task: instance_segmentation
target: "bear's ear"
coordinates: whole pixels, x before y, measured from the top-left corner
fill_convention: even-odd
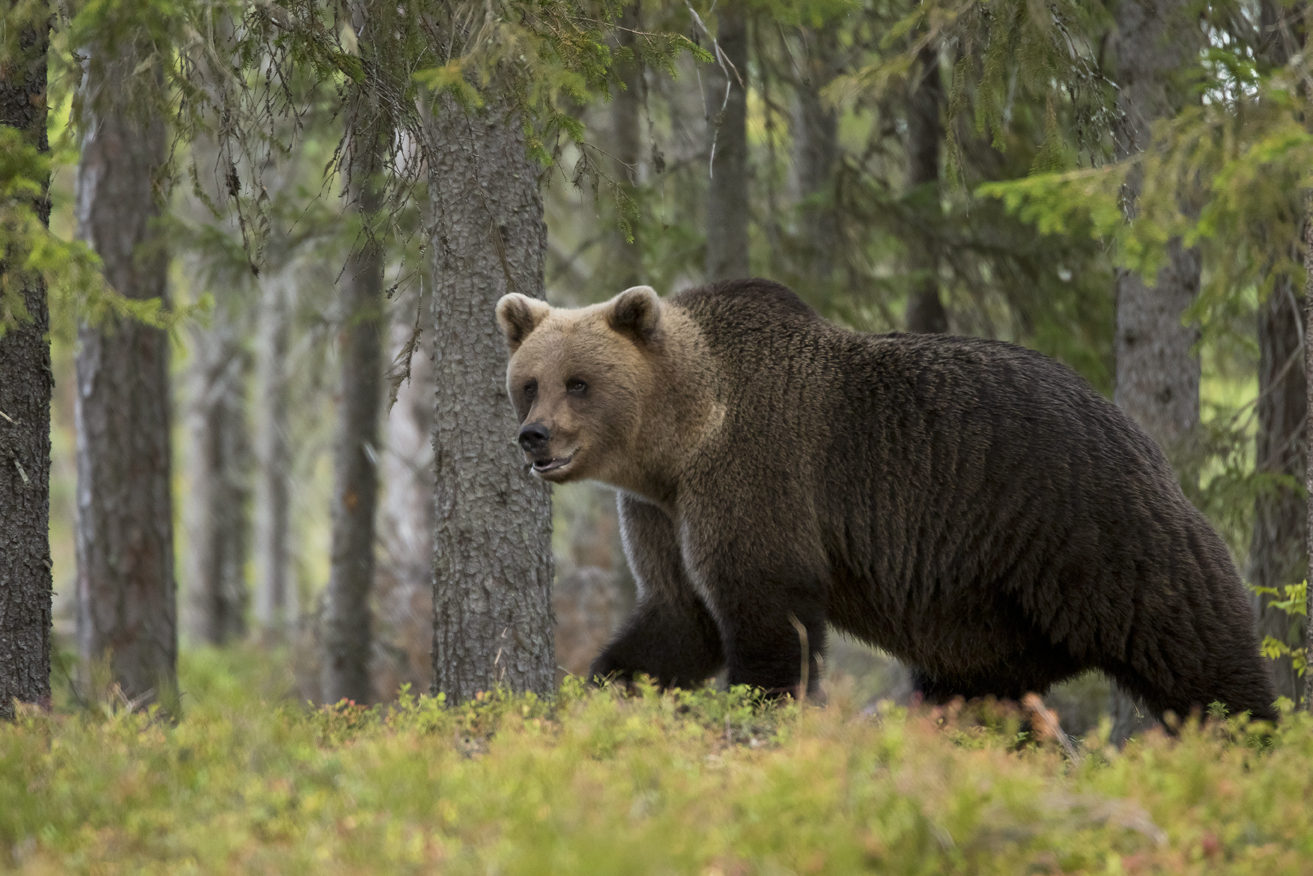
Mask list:
[[[517,293],[511,293],[502,297],[498,302],[496,308],[496,318],[505,338],[509,351],[513,354],[528,336],[550,312],[551,308],[546,302]]]
[[[655,291],[650,286],[634,286],[617,295],[613,301],[609,321],[612,328],[618,332],[629,335],[639,342],[650,342],[656,335],[659,328],[661,312],[661,303]]]

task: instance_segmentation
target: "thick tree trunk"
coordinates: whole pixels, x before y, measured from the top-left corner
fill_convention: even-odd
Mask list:
[[[746,124],[747,107],[748,17],[743,0],[728,0],[719,7],[717,41],[724,58],[724,69],[714,60],[704,72],[706,105],[711,116],[708,126],[708,150],[713,151],[708,192],[706,246],[706,273],[708,281],[749,277],[749,220],[750,214],[748,148]]]
[[[244,332],[238,312],[240,305],[230,291],[220,299],[209,326],[193,332],[190,427],[191,441],[188,505],[188,626],[197,641],[219,646],[245,637],[248,594],[245,571],[249,547],[249,471],[251,458],[245,396],[250,360],[243,343]]]
[[[1186,249],[1177,238],[1168,244],[1169,259],[1150,287],[1135,272],[1120,271],[1117,278],[1115,402],[1164,448],[1185,483],[1198,476],[1189,445],[1199,421],[1200,361],[1192,352],[1199,337],[1199,328],[1182,324],[1183,313],[1199,292],[1201,261],[1198,249]],[[1173,77],[1192,63],[1202,39],[1196,22],[1191,20],[1187,0],[1121,0],[1116,9],[1116,29],[1113,42],[1117,62],[1118,102],[1124,119],[1115,141],[1119,160],[1147,149],[1154,121],[1172,113],[1184,102],[1185,94],[1174,87]],[[1147,723],[1130,698],[1119,692],[1113,698],[1114,736],[1120,742]],[[1135,172],[1125,186],[1128,217],[1132,219],[1142,182]]]
[[[296,593],[291,580],[290,551],[292,454],[289,444],[289,349],[293,287],[290,278],[282,273],[262,279],[256,347],[258,412],[255,421],[255,453],[258,472],[255,491],[254,557],[256,574],[255,619],[263,635],[271,641],[283,641],[298,612]]]
[[[615,89],[610,107],[611,134],[616,177],[626,195],[637,204],[640,196],[640,169],[643,139],[641,123],[643,72],[641,65],[634,61],[618,65],[617,78],[625,87]],[[637,223],[631,223],[632,243],[618,229],[614,235],[614,256],[611,269],[615,276],[610,284],[615,292],[640,284],[643,277],[642,250]],[[620,47],[634,51],[638,46],[637,32],[641,23],[641,3],[635,2],[626,7],[619,23],[621,28],[616,35]]]
[[[494,317],[495,303],[508,291],[542,298],[546,234],[536,168],[527,157],[521,123],[496,101],[472,118],[446,97],[431,120],[430,185],[436,402],[433,438],[436,476],[434,566],[434,690],[457,702],[496,686],[546,695],[552,688],[555,668],[551,603],[552,568],[550,488],[529,473],[515,444],[516,422],[505,389],[506,350]]]
[[[176,690],[177,643],[170,460],[169,340],[166,331],[126,320],[103,327],[81,327],[77,360],[78,554],[78,640],[83,666],[108,659],[112,679],[130,699],[157,698]],[[166,159],[166,132],[162,121],[129,104],[126,88],[135,64],[130,52],[111,58],[98,47],[92,50],[84,101],[86,124],[77,181],[78,234],[99,253],[108,284],[132,300],[166,298],[168,257],[156,222],[160,214],[154,178]]]
[[[924,189],[924,198],[933,210],[938,210],[940,172],[939,168],[944,132],[941,116],[943,96],[938,47],[932,44],[922,48],[918,54],[917,68],[920,72],[909,97],[908,128],[908,183],[913,190]],[[911,292],[906,317],[908,330],[913,332],[943,333],[948,331],[948,316],[940,296],[938,273],[938,261],[932,241],[923,240],[911,248],[912,269],[920,276]]]
[[[321,685],[324,701],[332,703],[344,698],[363,704],[374,699],[369,671],[372,646],[370,604],[374,572],[374,538],[378,488],[377,451],[382,388],[382,350],[384,253],[377,225],[383,198],[380,185],[385,139],[374,107],[365,100],[356,107],[349,136],[351,193],[363,230],[354,246],[341,282],[343,328],[341,336],[343,366],[336,452],[330,578],[325,597],[322,634],[324,651]]]
[[[0,276],[22,299],[30,320],[0,333],[0,719],[12,718],[14,700],[49,706],[52,584],[49,539],[50,412],[53,383],[48,339],[49,320],[45,286],[36,279],[19,280],[9,260],[20,254],[0,250]],[[16,36],[17,52],[0,65],[0,124],[18,129],[25,143],[48,153],[46,94],[49,20],[39,19]],[[49,204],[44,183],[36,205],[42,222],[49,223]]]
[[[1258,472],[1289,476],[1302,482],[1305,474],[1305,449],[1306,383],[1301,358],[1303,302],[1296,299],[1290,277],[1279,277],[1269,299],[1259,306],[1257,333],[1260,348],[1258,414],[1255,467]],[[1250,582],[1257,587],[1281,589],[1302,579],[1307,565],[1304,543],[1307,531],[1305,502],[1296,489],[1283,486],[1262,494],[1255,501],[1255,519],[1250,554]],[[1254,598],[1259,638],[1271,636],[1297,649],[1304,640],[1303,623],[1269,604],[1279,597],[1259,594]],[[1273,674],[1277,694],[1299,702],[1301,687],[1289,655],[1273,662]]]
[[[812,287],[827,285],[834,273],[840,241],[834,206],[835,172],[839,157],[837,110],[821,98],[821,91],[837,74],[838,29],[836,24],[827,24],[819,28],[802,30],[802,78],[796,85],[793,133],[793,159],[797,197],[802,203],[798,233],[801,245],[799,273]],[[813,288],[808,290],[813,295],[823,290]]]

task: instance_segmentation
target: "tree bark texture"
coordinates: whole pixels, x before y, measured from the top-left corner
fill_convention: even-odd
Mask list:
[[[123,319],[105,327],[81,326],[77,367],[76,422],[78,470],[77,521],[79,653],[85,667],[107,659],[112,679],[129,699],[156,698],[176,688],[177,635],[170,458],[169,341],[166,331]],[[98,47],[91,50],[84,102],[85,128],[77,180],[78,235],[98,252],[108,284],[129,299],[166,299],[168,258],[157,222],[160,212],[154,177],[167,159],[164,123],[129,105],[126,94],[135,61],[129,52],[112,59]]]
[[[289,356],[293,286],[291,278],[281,273],[262,279],[256,344],[258,413],[255,419],[255,451],[257,470],[254,507],[255,619],[263,635],[275,641],[283,640],[298,614],[297,595],[291,577],[290,557],[292,453],[289,444],[290,377]]]
[[[1304,301],[1305,305],[1304,345],[1305,361],[1306,410],[1313,411],[1313,340],[1313,292],[1313,189],[1305,191],[1304,199],[1303,255],[1305,271]],[[1305,550],[1310,563],[1306,578],[1306,628],[1305,651],[1306,658],[1313,658],[1313,465],[1305,465],[1306,513],[1307,526]],[[1313,670],[1306,670],[1304,677],[1304,702],[1307,709],[1313,713]],[[1305,460],[1313,460],[1313,446],[1305,446]],[[1313,443],[1313,428],[1305,428],[1305,439]]]
[[[363,99],[355,111],[349,136],[351,193],[363,230],[349,257],[340,288],[344,325],[340,335],[342,368],[333,495],[330,578],[325,597],[322,630],[324,653],[321,684],[324,701],[332,703],[344,698],[366,704],[374,699],[369,670],[372,646],[370,606],[375,564],[374,539],[379,476],[377,468],[379,419],[383,387],[382,337],[384,252],[376,225],[383,200],[380,182],[385,138],[370,103]]]
[[[834,201],[835,172],[840,155],[836,109],[822,99],[820,91],[837,75],[838,27],[833,23],[817,28],[802,28],[801,77],[796,86],[793,133],[793,163],[795,170],[796,195],[803,205],[800,214],[799,236],[801,245],[799,274],[812,285],[824,285],[830,280],[835,269],[840,240]],[[822,290],[812,289],[811,293],[816,294]]]
[[[48,339],[49,319],[45,286],[35,279],[24,281],[19,292],[31,320],[0,334],[0,720],[14,717],[14,700],[49,706],[52,584],[49,537],[50,413],[53,380]],[[39,19],[17,36],[18,53],[0,65],[0,124],[19,129],[26,144],[48,153],[46,91],[49,20]],[[48,224],[50,207],[44,184],[36,206],[42,221]],[[10,283],[13,252],[0,252],[0,274]]]
[[[191,376],[191,443],[188,503],[188,627],[197,641],[220,646],[246,636],[246,611],[249,597],[245,574],[249,548],[249,521],[251,449],[248,429],[246,389],[250,366],[239,302],[232,290],[221,290],[209,327],[199,328],[193,333]]]
[[[706,245],[706,274],[709,281],[750,276],[749,255],[749,223],[750,213],[748,147],[746,123],[747,110],[748,16],[743,0],[728,0],[719,7],[717,42],[723,57],[724,69],[714,60],[705,71],[705,101],[710,118],[708,126],[708,150],[712,152],[708,193]]]
[[[1259,306],[1257,333],[1260,348],[1258,414],[1255,467],[1257,472],[1288,476],[1302,482],[1305,475],[1306,446],[1305,427],[1307,386],[1302,361],[1301,321],[1305,304],[1296,298],[1290,277],[1279,277],[1269,299]],[[1281,485],[1257,497],[1248,578],[1255,587],[1282,589],[1301,580],[1307,567],[1305,544],[1307,525],[1305,502],[1296,489]],[[1269,605],[1279,597],[1259,593],[1254,597],[1259,639],[1269,636],[1298,649],[1305,638],[1302,620]],[[1290,656],[1275,660],[1272,669],[1277,694],[1299,702],[1302,690]]]
[[[941,114],[944,99],[938,47],[930,43],[918,52],[917,69],[920,76],[914,80],[908,107],[908,183],[919,201],[924,199],[931,209],[939,210],[940,157],[945,134]],[[912,288],[906,316],[908,330],[912,332],[943,333],[948,331],[948,316],[940,295],[937,258],[932,240],[924,239],[912,246],[911,258],[913,270],[919,277]]]
[[[1117,280],[1116,375],[1115,401],[1165,449],[1179,469],[1184,449],[1199,420],[1200,362],[1191,351],[1199,339],[1199,328],[1182,324],[1183,313],[1199,294],[1201,258],[1197,249],[1184,248],[1177,238],[1168,244],[1168,260],[1150,287],[1135,272],[1120,270]],[[1148,148],[1154,122],[1177,111],[1187,97],[1175,79],[1197,53],[1201,38],[1197,24],[1190,19],[1188,0],[1124,0],[1117,5],[1113,47],[1117,60],[1118,105],[1123,118],[1114,138],[1118,159],[1125,159]],[[1138,173],[1132,171],[1124,195],[1129,221],[1135,221],[1135,202],[1143,185]]]
[[[1191,479],[1195,465],[1189,458],[1189,443],[1199,422],[1200,361],[1192,350],[1199,338],[1199,329],[1182,323],[1183,314],[1199,293],[1201,258],[1198,250],[1183,247],[1177,238],[1168,244],[1168,261],[1150,286],[1136,272],[1118,271],[1115,334],[1116,369],[1115,402],[1163,447],[1185,481]],[[1154,121],[1175,112],[1187,98],[1174,81],[1181,70],[1189,69],[1201,43],[1200,30],[1190,17],[1188,0],[1123,0],[1116,7],[1113,40],[1121,124],[1115,138],[1119,160],[1143,151],[1149,145]],[[1120,741],[1147,724],[1130,698],[1118,691],[1113,698],[1114,737]],[[1135,202],[1143,183],[1133,171],[1124,194],[1129,221],[1134,221]]]
[[[1308,379],[1300,353],[1307,354],[1301,327],[1306,305],[1290,275],[1277,276],[1270,297],[1258,307],[1257,334],[1260,350],[1255,471],[1293,477],[1298,484],[1306,482],[1307,446]],[[1284,594],[1284,587],[1298,582],[1308,571],[1308,508],[1296,489],[1281,487],[1257,496],[1250,554],[1249,581],[1258,588],[1273,588]],[[1285,66],[1303,42],[1303,35],[1281,26],[1288,10],[1276,0],[1265,0],[1259,5],[1261,33],[1259,53],[1275,67]],[[1255,607],[1259,639],[1271,636],[1296,649],[1303,647],[1308,634],[1307,620],[1269,605],[1278,598],[1268,594],[1255,594]],[[1275,692],[1299,704],[1304,691],[1290,655],[1272,662]]]
[[[610,106],[611,134],[616,178],[625,195],[637,203],[641,193],[640,169],[643,143],[641,119],[642,111],[643,67],[635,60],[618,64],[617,79],[625,87],[615,89]],[[632,243],[619,229],[614,233],[613,288],[615,292],[640,284],[643,278],[642,249],[637,222],[631,222]],[[621,28],[616,35],[619,47],[633,51],[638,47],[638,32],[641,22],[641,4],[635,1],[625,8],[619,23]]]
[[[442,99],[431,122],[430,191],[431,195],[435,405],[433,438],[435,482],[433,689],[458,702],[497,686],[544,695],[552,690],[555,669],[552,610],[551,488],[531,475],[515,442],[516,422],[505,392],[506,350],[493,313],[499,297],[513,291],[542,299],[546,231],[536,169],[526,154],[521,122],[495,101],[475,116],[467,116],[451,99]]]

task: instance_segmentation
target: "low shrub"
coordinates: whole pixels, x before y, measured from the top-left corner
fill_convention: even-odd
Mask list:
[[[406,692],[397,703],[367,708],[346,703],[317,710],[278,699],[270,659],[203,651],[183,662],[181,717],[101,708],[70,714],[25,713],[0,729],[0,868],[26,873],[502,873],[506,874],[1059,873],[1308,873],[1313,856],[1313,722],[1304,714],[1288,714],[1278,729],[1260,733],[1242,721],[1185,726],[1177,739],[1153,731],[1119,751],[1107,745],[1107,723],[1080,742],[1075,760],[1053,743],[1033,740],[1009,710],[860,710],[842,688],[821,708],[765,703],[746,690],[662,693],[641,684],[634,692],[588,690],[570,678],[552,701],[493,692],[460,706]]]

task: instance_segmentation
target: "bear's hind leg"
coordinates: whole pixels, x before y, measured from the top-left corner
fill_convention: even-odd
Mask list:
[[[1243,660],[1220,671],[1200,673],[1205,681],[1183,674],[1173,674],[1160,664],[1109,667],[1105,670],[1123,688],[1141,698],[1156,719],[1162,720],[1168,711],[1180,721],[1197,714],[1206,717],[1205,711],[1214,702],[1221,702],[1232,716],[1246,711],[1256,720],[1277,721],[1270,681],[1256,653],[1252,661]]]
[[[1197,712],[1204,713],[1212,702],[1221,702],[1231,715],[1247,712],[1255,719],[1274,721],[1278,718],[1273,703],[1275,696],[1271,681],[1259,655],[1246,606],[1241,605],[1228,614],[1225,603],[1198,622],[1202,635],[1180,621],[1184,612],[1153,612],[1128,640],[1126,659],[1107,664],[1103,668],[1122,686],[1140,697],[1159,720],[1169,711],[1182,720]]]

